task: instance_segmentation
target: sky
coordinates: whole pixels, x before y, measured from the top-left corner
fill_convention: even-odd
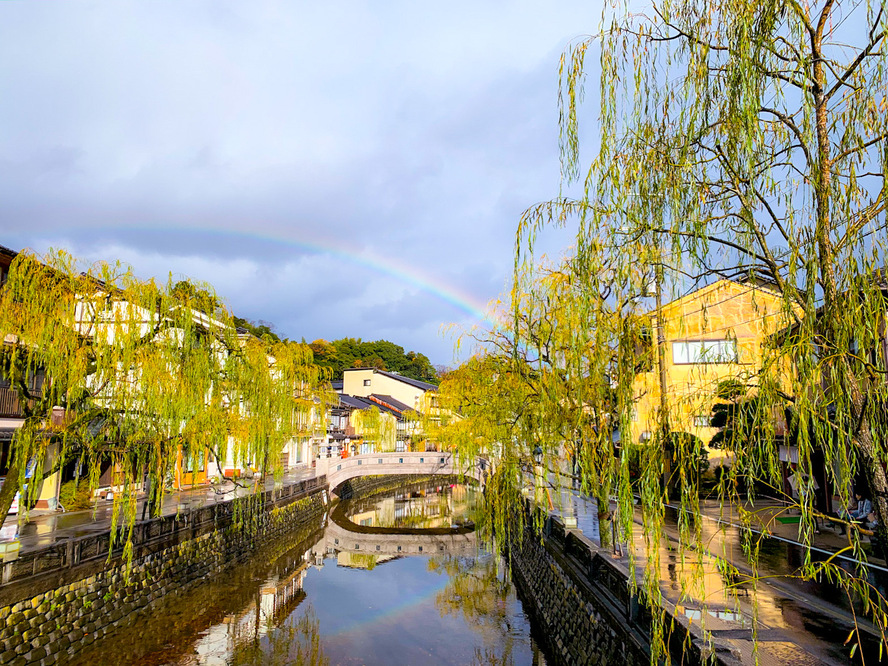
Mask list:
[[[466,328],[481,322],[486,305],[505,291],[512,267],[515,233],[522,210],[559,195],[557,60],[570,41],[593,33],[600,22],[600,0],[451,2],[379,1],[291,2],[208,0],[11,0],[0,4],[0,245],[39,252],[63,248],[87,262],[123,260],[142,277],[186,277],[210,283],[235,315],[274,323],[277,333],[292,339],[385,338],[446,365],[453,363],[453,336],[441,331],[446,323]],[[555,253],[562,241],[556,233],[551,242]]]

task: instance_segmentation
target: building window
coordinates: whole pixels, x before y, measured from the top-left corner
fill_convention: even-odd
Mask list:
[[[690,364],[715,364],[738,363],[736,340],[707,340],[705,341],[685,341],[672,343],[673,363],[677,365]]]
[[[363,385],[366,387],[371,386],[371,381],[370,379],[366,379],[364,380],[363,381]]]
[[[383,459],[378,459],[378,464],[382,464],[383,463]]]
[[[699,427],[711,427],[711,416],[702,414],[694,416],[693,420],[694,426]]]

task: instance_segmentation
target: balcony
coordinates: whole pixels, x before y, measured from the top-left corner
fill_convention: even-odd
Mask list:
[[[13,418],[23,417],[24,415],[19,403],[17,392],[10,388],[0,388],[0,417]]]

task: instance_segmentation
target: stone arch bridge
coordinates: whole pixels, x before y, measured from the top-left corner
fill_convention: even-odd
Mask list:
[[[337,488],[347,480],[362,476],[381,475],[399,475],[454,476],[463,475],[473,479],[483,485],[490,470],[490,464],[486,460],[478,459],[473,464],[460,466],[450,452],[397,452],[395,453],[377,453],[363,454],[342,459],[336,458],[322,458],[317,461],[317,475],[325,474],[330,492],[336,493]]]

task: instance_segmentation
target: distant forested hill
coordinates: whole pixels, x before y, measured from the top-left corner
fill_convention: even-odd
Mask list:
[[[316,364],[331,368],[334,379],[342,379],[343,369],[355,367],[369,367],[398,373],[410,378],[435,384],[439,383],[440,377],[426,356],[413,351],[405,352],[404,348],[392,342],[384,340],[365,342],[359,338],[345,338],[329,342],[320,338],[310,344]],[[261,320],[256,322],[234,316],[235,323],[258,337],[268,337],[277,341],[281,340],[275,330],[274,324]]]
[[[358,338],[344,338],[330,342],[320,339],[310,343],[317,364],[332,369],[334,379],[342,379],[343,369],[355,367],[369,367],[398,373],[407,377],[435,384],[439,383],[437,372],[425,355],[413,351],[405,352],[403,347],[392,342],[384,340],[365,342]]]

